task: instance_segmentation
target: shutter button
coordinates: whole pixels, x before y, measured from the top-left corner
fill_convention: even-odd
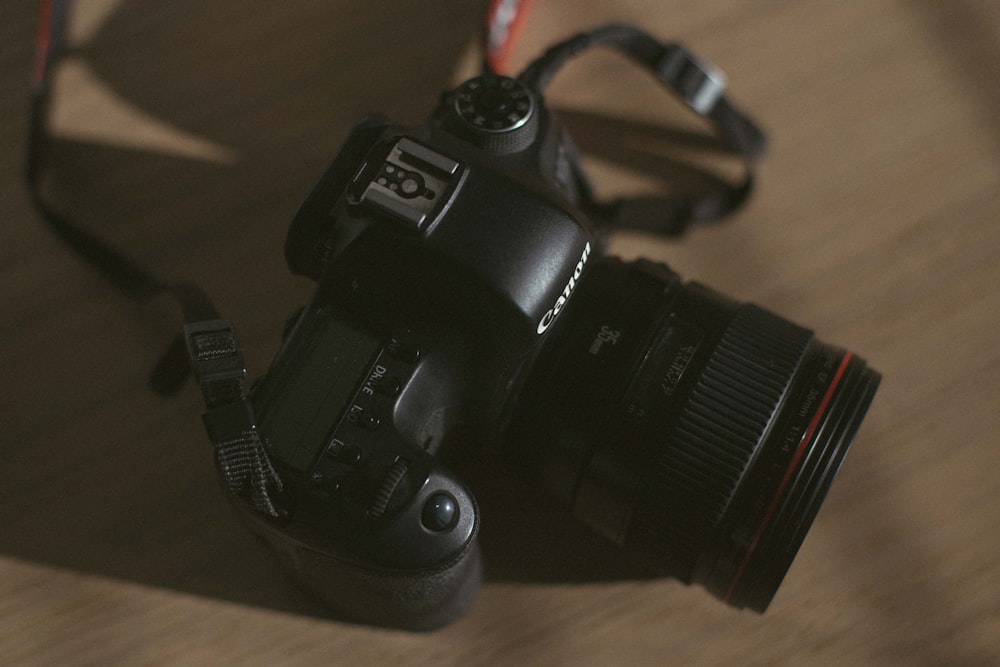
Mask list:
[[[444,532],[454,527],[458,520],[459,512],[457,503],[453,497],[447,493],[439,492],[430,497],[425,503],[422,514],[422,523],[429,530],[435,532]]]

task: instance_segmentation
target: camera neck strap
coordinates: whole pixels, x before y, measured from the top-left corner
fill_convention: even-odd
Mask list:
[[[281,482],[268,459],[256,427],[256,419],[243,387],[246,374],[242,352],[229,320],[219,320],[217,310],[202,288],[193,282],[164,280],[100,237],[61,213],[45,196],[45,158],[51,139],[47,126],[53,65],[66,51],[65,38],[68,5],[66,1],[46,0],[40,7],[38,41],[32,81],[28,147],[25,163],[25,179],[33,204],[54,233],[120,291],[135,299],[148,299],[162,294],[169,295],[179,306],[186,325],[183,336],[176,337],[151,374],[152,386],[160,393],[169,395],[179,390],[193,367],[206,404],[204,423],[215,448],[215,462],[228,489],[247,504],[270,516],[279,516],[280,511],[272,499],[273,491],[281,489]]]
[[[747,200],[754,187],[754,164],[765,153],[767,141],[764,133],[725,96],[726,82],[724,74],[711,64],[698,58],[679,43],[663,43],[645,32],[632,26],[613,24],[577,35],[555,45],[534,61],[520,74],[519,79],[540,94],[567,61],[596,46],[608,47],[620,52],[648,70],[691,110],[711,123],[724,148],[729,152],[741,157],[746,168],[740,183],[730,184],[720,180],[723,186],[705,193],[682,196],[623,198],[610,202],[599,202],[593,197],[582,169],[577,165],[577,179],[584,197],[584,208],[604,230],[630,229],[671,236],[679,236],[692,224],[718,220],[737,210]]]

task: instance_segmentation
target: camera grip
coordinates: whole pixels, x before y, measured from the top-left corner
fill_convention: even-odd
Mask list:
[[[409,571],[366,566],[347,562],[296,541],[289,540],[286,534],[253,516],[250,520],[252,530],[262,537],[308,592],[316,596],[331,609],[336,620],[413,631],[432,631],[453,622],[465,613],[478,592],[482,579],[482,560],[478,541],[473,539],[451,560],[436,567]]]
[[[328,543],[293,517],[286,523],[272,520],[259,513],[240,508],[251,529],[265,540],[306,588],[326,603],[339,620],[417,631],[433,630],[452,622],[464,613],[478,592],[482,577],[482,562],[478,544],[479,512],[473,496],[449,474],[434,465],[420,488],[403,506],[389,516],[376,516],[369,511],[367,519],[350,522],[353,535],[339,544]]]

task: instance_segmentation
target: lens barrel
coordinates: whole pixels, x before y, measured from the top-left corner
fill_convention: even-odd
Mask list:
[[[684,283],[664,265],[642,260],[631,263],[604,257],[584,277],[528,380],[511,423],[511,454],[538,475],[539,481],[569,505],[578,519],[626,549],[660,573],[703,586],[732,606],[766,609],[807,532],[877,389],[880,377],[855,355],[818,341],[811,332],[755,305],[739,303],[696,283]]]

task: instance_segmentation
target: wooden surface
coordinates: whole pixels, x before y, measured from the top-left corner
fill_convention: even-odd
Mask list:
[[[734,221],[673,243],[633,234],[615,238],[614,252],[663,260],[683,274],[814,328],[824,340],[857,350],[886,378],[826,504],[767,615],[730,610],[702,590],[670,582],[524,580],[517,548],[487,556],[487,580],[468,616],[438,633],[419,635],[354,626],[327,619],[234,520],[215,482],[194,386],[167,400],[147,389],[147,372],[176,329],[178,317],[167,300],[138,304],[114,291],[51,236],[33,213],[20,180],[35,13],[33,1],[9,0],[0,6],[2,328],[0,332],[0,665],[343,664],[493,665],[730,664],[1000,665],[1000,327],[1000,4],[986,0],[727,2],[719,0],[537,2],[514,62],[519,65],[557,37],[611,20],[634,22],[666,38],[679,38],[728,72],[732,97],[766,126],[773,143],[754,200]],[[287,223],[355,119],[375,109],[403,122],[420,122],[442,89],[470,70],[482,2],[126,2],[81,2],[73,36],[81,49],[61,70],[52,122],[62,141],[53,149],[51,181],[59,206],[162,274],[199,280],[241,329],[252,373],[261,373],[276,348],[284,316],[310,293],[310,284],[287,273],[281,251]],[[620,58],[602,53],[573,64],[555,84],[550,101],[573,116],[602,193],[638,192],[664,186],[642,172],[681,147],[628,141],[619,124],[698,127],[670,98]]]

